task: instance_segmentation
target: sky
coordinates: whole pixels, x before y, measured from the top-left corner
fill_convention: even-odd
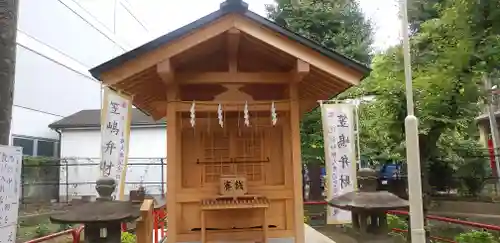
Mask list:
[[[157,37],[174,30],[187,24],[218,9],[220,3],[224,0],[186,0],[182,1],[164,0],[127,0],[145,23],[152,37]],[[364,13],[372,22],[374,26],[375,42],[373,46],[375,50],[382,50],[399,42],[400,30],[400,22],[398,18],[398,7],[395,0],[358,0]],[[249,9],[258,14],[266,17],[265,5],[274,3],[274,0],[245,0],[249,5]]]

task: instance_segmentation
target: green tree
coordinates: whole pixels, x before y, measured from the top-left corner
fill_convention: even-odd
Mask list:
[[[290,0],[277,0],[275,5],[267,5],[268,17],[284,27],[289,29],[307,38],[364,63],[370,63],[370,58],[371,46],[373,42],[373,34],[371,24],[364,16],[357,1],[347,0],[302,0],[299,5],[293,6],[290,4]]]
[[[415,32],[419,30],[422,23],[432,19],[439,18],[439,6],[447,0],[408,0],[408,14],[410,26],[413,32]]]
[[[467,145],[469,149],[479,148],[475,137],[475,129],[471,130],[475,118],[478,114],[482,97],[483,97],[481,79],[485,75],[495,73],[499,63],[499,43],[500,19],[499,2],[491,0],[474,1],[460,0],[445,0],[433,3],[433,8],[438,14],[418,24],[419,28],[411,37],[414,96],[416,104],[416,111],[420,126],[419,136],[421,161],[424,172],[430,161],[436,158],[454,158],[458,161],[468,155],[459,151],[461,146]],[[385,136],[379,136],[375,139],[389,139],[392,152],[403,155],[397,145],[404,143],[404,119],[406,112],[403,65],[401,48],[396,46],[374,58],[372,75],[361,86],[350,90],[344,96],[364,94],[377,94],[377,108],[381,112],[373,117],[377,122],[369,121],[377,126],[385,125]],[[427,193],[429,189],[427,173],[424,173],[424,185]],[[480,167],[486,161],[482,159],[473,163]],[[375,141],[371,144],[385,145],[384,141]],[[376,147],[372,149],[381,151],[387,147]],[[444,138],[456,139],[454,144]]]
[[[298,33],[307,38],[364,63],[369,63],[371,58],[370,54],[373,40],[373,36],[371,24],[364,16],[357,2],[349,0],[325,0],[321,1],[307,0],[302,0],[297,6],[292,6],[289,0],[277,0],[275,5],[267,5],[268,17],[284,27]],[[302,152],[304,161],[313,161],[317,160],[322,161],[324,156],[321,119],[320,111],[316,109],[305,116],[301,125]]]
[[[301,0],[299,4],[291,4],[290,0],[276,0],[276,4],[267,6],[268,17],[280,25],[324,46],[344,54],[361,62],[369,64],[371,58],[370,54],[373,40],[373,36],[371,24],[364,16],[357,2],[350,0]],[[303,161],[309,165],[309,170],[319,172],[318,162],[324,162],[323,133],[322,135],[321,114],[319,109],[315,109],[304,117],[301,124],[301,136]],[[311,183],[311,199],[318,199],[315,197],[321,197],[319,176],[313,176]]]
[[[456,171],[467,178],[463,184],[473,196],[480,189],[481,179],[487,172],[486,167],[487,163],[475,138],[475,132],[471,132],[470,128],[479,112],[481,100],[483,95],[481,81],[483,76],[495,73],[499,63],[499,22],[500,18],[499,1],[491,0],[472,1],[466,0],[444,0],[442,1],[423,1],[422,4],[432,5],[432,8],[414,10],[412,19],[413,31],[411,39],[413,82],[416,107],[416,114],[419,119],[419,132],[420,158],[422,165],[425,207],[429,204],[430,182],[429,172],[436,173],[438,166],[450,171]],[[376,107],[380,112],[378,116],[373,112],[374,117],[369,121],[376,126],[386,127],[382,131],[384,135],[371,139],[375,147],[371,150],[380,151],[387,149],[385,139],[390,140],[390,151],[394,154],[404,155],[397,145],[404,144],[404,118],[406,114],[406,105],[404,87],[404,74],[401,47],[397,46],[374,58],[372,75],[361,86],[350,90],[344,96],[364,94],[376,94]],[[362,131],[362,140],[371,131]],[[443,176],[436,174],[432,178]]]

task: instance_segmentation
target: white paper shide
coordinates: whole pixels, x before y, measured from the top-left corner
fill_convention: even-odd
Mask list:
[[[0,146],[0,243],[12,243],[16,242],[16,232],[17,228],[19,203],[21,188],[21,178],[22,156],[22,148],[18,147]]]
[[[102,176],[115,178],[117,185],[114,195],[115,197],[123,190],[121,187],[123,183],[120,183],[126,172],[126,161],[128,149],[128,144],[130,120],[129,121],[130,113],[131,101],[125,97],[114,92],[108,89],[106,89],[104,93],[103,108],[101,131],[101,163],[100,168]]]
[[[354,106],[349,104],[322,104],[322,115],[325,155],[325,161],[327,173],[327,199],[329,200],[333,198],[353,191],[354,189],[356,169],[355,144],[354,121]],[[328,207],[327,222],[330,224],[343,224],[351,222],[351,215],[349,211],[341,210],[336,208]]]

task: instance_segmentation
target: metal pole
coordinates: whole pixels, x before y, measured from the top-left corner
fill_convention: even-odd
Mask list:
[[[486,91],[488,92],[487,96],[488,110],[490,126],[490,131],[492,135],[493,149],[495,159],[496,173],[496,177],[500,177],[500,160],[498,148],[500,140],[499,134],[498,131],[498,127],[495,115],[495,111],[493,103],[493,95],[491,92],[491,83],[490,79],[485,76],[483,78],[485,86]]]
[[[162,196],[160,197],[165,198],[165,191],[164,184],[165,180],[164,175],[164,159],[162,158],[160,159],[161,165],[161,192]]]
[[[409,41],[407,7],[407,0],[400,0],[400,9],[402,16],[402,20],[401,22],[402,30],[404,65],[406,90],[407,110],[407,116],[405,120],[406,151],[408,172],[408,184],[410,211],[411,241],[415,243],[422,243],[426,242],[424,223],[421,176],[419,147],[418,130],[418,120],[414,113],[414,104],[413,99],[410,48]]]
[[[66,203],[69,203],[69,172],[68,161],[69,160],[65,159],[65,167],[66,173],[65,177],[66,181]]]
[[[355,103],[355,112],[356,130],[356,139],[357,153],[357,157],[359,168],[363,168],[361,165],[361,157],[360,138],[360,127],[359,122],[360,124],[359,113],[359,109],[361,101],[362,100],[356,100]]]

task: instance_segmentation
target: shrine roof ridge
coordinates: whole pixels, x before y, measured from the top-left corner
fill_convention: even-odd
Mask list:
[[[90,110],[82,110],[73,114],[63,118],[47,126],[52,129],[59,129],[82,128],[100,128],[101,118],[100,120],[101,113],[101,109],[94,109]],[[131,115],[131,126],[165,126],[166,124],[165,120],[154,121],[151,117],[145,114],[138,109],[133,108]]]
[[[139,56],[152,51],[162,46],[178,39],[186,35],[195,30],[210,24],[224,16],[231,13],[239,14],[282,35],[307,47],[312,49],[329,58],[362,73],[367,76],[371,70],[368,66],[334,50],[327,48],[316,42],[306,38],[283,27],[247,9],[248,4],[240,0],[227,0],[221,4],[220,9],[192,22],[180,28],[168,33],[149,42],[89,70],[92,76],[101,81],[101,74],[117,67]]]

